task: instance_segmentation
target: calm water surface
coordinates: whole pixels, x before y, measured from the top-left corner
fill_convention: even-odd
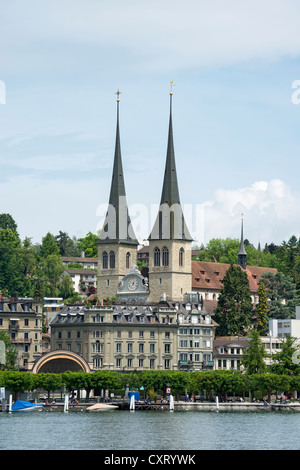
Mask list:
[[[65,412],[0,413],[0,449],[7,450],[160,450],[300,450],[300,413],[282,412],[248,412],[186,411],[127,411],[113,410],[93,413],[87,412]]]

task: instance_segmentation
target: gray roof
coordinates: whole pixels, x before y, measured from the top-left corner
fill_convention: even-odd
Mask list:
[[[99,243],[122,243],[138,245],[138,242],[132,228],[131,221],[128,212],[122,161],[121,152],[119,122],[119,102],[117,99],[117,114],[116,137],[113,170],[109,200],[109,207],[99,239]],[[116,210],[113,214],[111,210],[113,208]],[[124,222],[122,226],[119,225],[123,220]]]
[[[166,161],[159,213],[156,222],[148,239],[182,239],[192,241],[192,238],[186,225],[183,214],[180,201],[176,167],[173,138],[172,115],[172,93],[170,93],[170,109],[169,126]],[[169,215],[171,206],[174,210],[174,217]],[[163,223],[167,215],[169,218],[167,226]]]

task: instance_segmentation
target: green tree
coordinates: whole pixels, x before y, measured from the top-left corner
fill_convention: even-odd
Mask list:
[[[265,352],[264,347],[260,339],[259,332],[256,330],[252,330],[249,343],[249,347],[244,349],[243,356],[241,361],[245,368],[247,374],[252,374],[263,373],[266,369],[266,365],[264,359],[266,356]]]
[[[295,343],[297,338],[294,338],[289,335],[288,334],[282,343],[282,346],[279,352],[272,355],[272,364],[270,367],[272,371],[277,374],[286,375],[296,375],[300,373],[300,367],[298,357],[300,357],[300,352],[298,351],[298,347]]]
[[[56,254],[50,254],[41,260],[41,269],[43,278],[46,282],[44,287],[45,289],[45,294],[48,296],[55,297],[59,295],[59,283],[60,277],[64,271],[65,267],[62,261],[60,256]]]
[[[80,249],[77,245],[77,242],[75,237],[71,238],[70,237],[66,232],[59,231],[59,235],[55,236],[55,240],[59,250],[60,255],[63,256],[79,257],[81,253],[80,254]]]
[[[218,324],[216,332],[216,336],[246,334],[250,326],[253,311],[247,274],[238,266],[231,265],[224,276],[222,289],[218,300],[218,304],[215,313],[215,320]]]
[[[268,301],[269,311],[268,315],[269,319],[282,319],[295,318],[295,310],[297,305],[299,305],[300,300],[296,293],[296,286],[291,277],[287,276],[280,272],[275,273],[271,272],[266,272],[262,274],[260,281],[265,284]]]
[[[61,374],[49,373],[41,373],[37,374],[33,374],[32,389],[35,390],[39,389],[48,391],[48,399],[50,402],[50,392],[54,393],[55,391],[60,389],[62,385],[62,378]]]
[[[237,264],[237,254],[239,250],[240,240],[229,238],[224,239],[218,238],[212,238],[205,247],[202,247],[201,252],[196,256],[192,258],[201,261],[209,261],[233,264]],[[246,240],[245,241],[247,256],[247,261],[248,265],[272,267],[279,268],[280,263],[275,254],[273,256],[268,249],[263,251],[256,248]]]
[[[0,213],[0,229],[5,229],[3,230],[9,229],[13,231],[17,236],[19,239],[19,235],[17,229],[17,225],[15,221],[11,215],[6,213],[2,213],[1,215]]]
[[[98,235],[93,234],[90,232],[83,238],[78,239],[78,240],[77,244],[81,251],[84,251],[86,257],[97,257],[98,255],[98,243],[97,245],[98,239]]]
[[[259,285],[258,292],[259,301],[257,307],[256,305],[257,325],[257,329],[261,336],[266,336],[268,333],[268,300],[267,298],[265,285],[262,281]]]
[[[17,234],[10,228],[0,229],[0,289],[7,288],[9,295],[13,295],[16,289],[13,280],[19,277],[19,273],[18,266],[14,263],[16,256],[16,249],[20,247],[21,243],[19,238]]]
[[[3,376],[4,386],[13,393],[15,401],[18,397],[19,393],[26,391],[32,390],[32,374],[22,373],[15,371],[2,371]]]
[[[17,357],[17,351],[14,345],[12,344],[9,332],[7,331],[2,330],[1,332],[0,330],[0,340],[4,342],[5,346],[6,354],[6,363],[1,366],[3,370],[4,369],[7,370],[11,370],[15,368]]]
[[[60,292],[64,300],[70,297],[75,293],[75,288],[74,290],[72,278],[68,275],[67,274],[63,276],[60,281]]]
[[[59,256],[60,254],[59,249],[54,236],[49,232],[42,239],[42,243],[39,248],[39,255],[41,259],[44,259],[50,255],[55,255]]]

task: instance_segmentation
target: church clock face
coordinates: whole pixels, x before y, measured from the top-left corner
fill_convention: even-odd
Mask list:
[[[136,290],[138,286],[138,282],[136,278],[134,277],[130,277],[128,281],[128,289],[132,291]]]

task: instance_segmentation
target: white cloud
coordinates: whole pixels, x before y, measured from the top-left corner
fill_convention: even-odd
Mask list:
[[[215,199],[204,204],[204,225],[202,233],[199,237],[202,242],[206,243],[212,238],[223,238],[230,237],[239,238],[240,232],[241,214],[243,214],[244,224],[245,229],[244,234],[253,244],[257,244],[259,241],[263,243],[280,243],[284,240],[286,240],[293,234],[299,237],[300,233],[296,228],[300,226],[300,218],[299,214],[300,200],[300,193],[292,193],[290,187],[277,178],[269,181],[262,181],[254,182],[251,186],[232,190],[220,189],[215,190]]]

